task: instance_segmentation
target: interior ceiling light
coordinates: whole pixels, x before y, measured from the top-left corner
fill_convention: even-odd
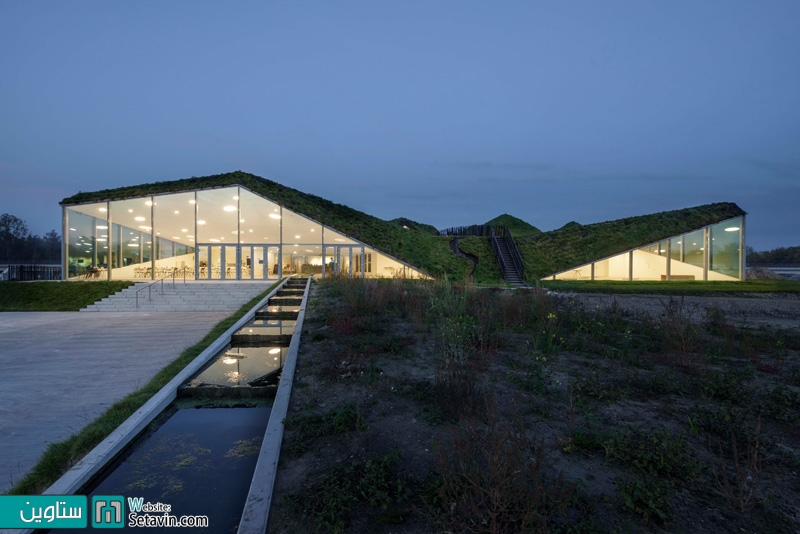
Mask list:
[[[152,230],[152,227],[140,225],[139,228],[145,230],[149,231]]]
[[[189,201],[190,204],[194,204],[197,202],[193,199],[192,199],[190,200]]]
[[[249,232],[252,233],[253,231],[253,229],[249,229]]]
[[[133,213],[133,209],[128,209],[129,214],[130,213]]]
[[[300,235],[296,235],[295,237],[296,239],[300,239],[301,236]]]
[[[243,223],[245,222],[245,219],[240,219],[240,222]]]
[[[269,217],[275,219],[279,219],[281,218],[280,215],[273,213],[269,214]]]
[[[206,224],[206,221],[204,220],[197,220],[197,224],[202,226]]]
[[[180,240],[182,238],[175,236],[171,237],[176,240]]]
[[[98,208],[100,212],[107,212],[107,208],[103,207],[99,207],[101,208]]]
[[[237,210],[238,209],[234,206],[229,206],[231,205],[223,207],[224,211],[232,212]]]
[[[312,229],[309,230],[312,232],[314,232],[316,230],[312,228]]]
[[[187,235],[188,238],[194,238],[194,236],[192,235]]]
[[[729,227],[724,230],[727,232],[735,232],[740,230],[740,228],[738,227]]]
[[[281,352],[281,349],[279,348],[274,348],[269,351],[269,354],[277,354]]]
[[[232,196],[233,200],[237,200],[237,201],[239,200],[239,196],[233,196],[233,198]]]
[[[69,228],[70,231],[76,231],[76,229],[74,228]]]
[[[208,240],[211,242],[215,242],[216,243],[221,242],[217,239],[212,239],[214,238]]]
[[[101,226],[99,225],[95,228],[100,229],[108,229],[108,226]]]
[[[176,214],[179,214],[179,210],[175,210],[174,213],[174,214],[178,215]]]
[[[105,238],[97,238],[97,241],[102,242],[104,242],[108,240]]]
[[[137,221],[144,221],[145,219],[144,217],[138,216],[134,218]]]
[[[153,202],[151,201],[147,201],[144,203],[148,206],[152,206],[153,204]]]
[[[181,232],[188,232],[188,229],[181,229]]]
[[[344,242],[345,240],[341,238],[335,238],[335,241]]]

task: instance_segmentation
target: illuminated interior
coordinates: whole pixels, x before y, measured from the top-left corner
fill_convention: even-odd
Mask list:
[[[736,281],[744,279],[743,259],[744,243],[744,216],[740,216],[684,234],[650,244],[558,273],[552,277],[557,280],[683,280]]]
[[[281,206],[240,186],[229,187],[68,206],[64,207],[65,276],[69,279],[158,279],[173,275],[201,280],[267,280],[295,274],[325,276],[336,274],[369,278],[388,277],[428,278],[417,269],[330,228]]]

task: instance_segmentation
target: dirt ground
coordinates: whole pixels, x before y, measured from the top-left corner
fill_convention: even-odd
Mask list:
[[[796,295],[670,297],[647,295],[555,294],[531,297],[536,305],[551,305],[536,317],[515,318],[512,303],[529,302],[520,293],[492,292],[465,308],[480,326],[482,313],[504,314],[492,345],[470,352],[472,375],[441,355],[447,352],[445,322],[431,318],[434,296],[397,313],[359,312],[328,287],[314,282],[306,316],[268,531],[279,533],[342,532],[395,533],[524,531],[525,521],[507,510],[509,521],[496,521],[481,510],[489,496],[462,498],[447,489],[465,482],[457,464],[467,448],[485,472],[504,472],[483,449],[511,450],[493,437],[516,443],[520,436],[531,441],[523,467],[513,467],[512,479],[535,463],[547,503],[536,510],[539,532],[800,532],[800,298]],[[391,475],[365,485],[377,464],[391,466]],[[513,484],[485,489],[511,502]],[[555,509],[562,488],[567,509]],[[523,430],[502,435],[504,425]]]
[[[729,295],[672,297],[673,301],[683,299],[687,307],[691,309],[695,320],[701,321],[705,318],[708,307],[722,310],[729,321],[733,324],[744,327],[752,326],[757,327],[763,325],[800,332],[800,294],[757,294]],[[660,316],[671,298],[663,295],[622,295],[574,293],[566,293],[558,296],[581,303],[590,308],[598,306],[605,307],[616,301],[621,307],[634,313],[647,313],[655,317]]]

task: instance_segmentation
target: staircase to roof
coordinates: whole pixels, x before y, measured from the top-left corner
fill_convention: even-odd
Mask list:
[[[199,312],[235,311],[265,290],[271,282],[242,282],[230,281],[222,282],[188,281],[173,284],[169,282],[151,284],[149,288],[147,283],[137,283],[80,310],[82,312]]]
[[[513,246],[514,248],[513,237],[507,237],[495,236],[494,239],[496,243],[495,253],[503,275],[504,280],[509,284],[518,287],[529,287],[524,281],[524,270],[522,273],[514,259]]]
[[[524,270],[524,263],[510,230],[507,226],[497,227],[486,225],[473,225],[464,227],[455,227],[437,231],[437,235],[444,236],[452,236],[451,247],[456,255],[460,252],[458,248],[458,238],[468,236],[489,237],[493,250],[504,280],[510,285],[522,288],[531,287],[525,283]],[[471,260],[475,263],[474,255]]]

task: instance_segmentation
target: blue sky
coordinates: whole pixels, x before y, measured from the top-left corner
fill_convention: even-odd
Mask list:
[[[747,242],[759,250],[800,243],[800,1],[718,1],[412,2],[146,2],[28,2],[0,1],[0,212],[20,216],[38,235],[60,226],[60,200],[77,192],[244,170],[387,219],[403,216],[440,227],[482,223],[506,211],[548,231],[572,220],[588,223],[720,201],[737,202],[748,214]]]

